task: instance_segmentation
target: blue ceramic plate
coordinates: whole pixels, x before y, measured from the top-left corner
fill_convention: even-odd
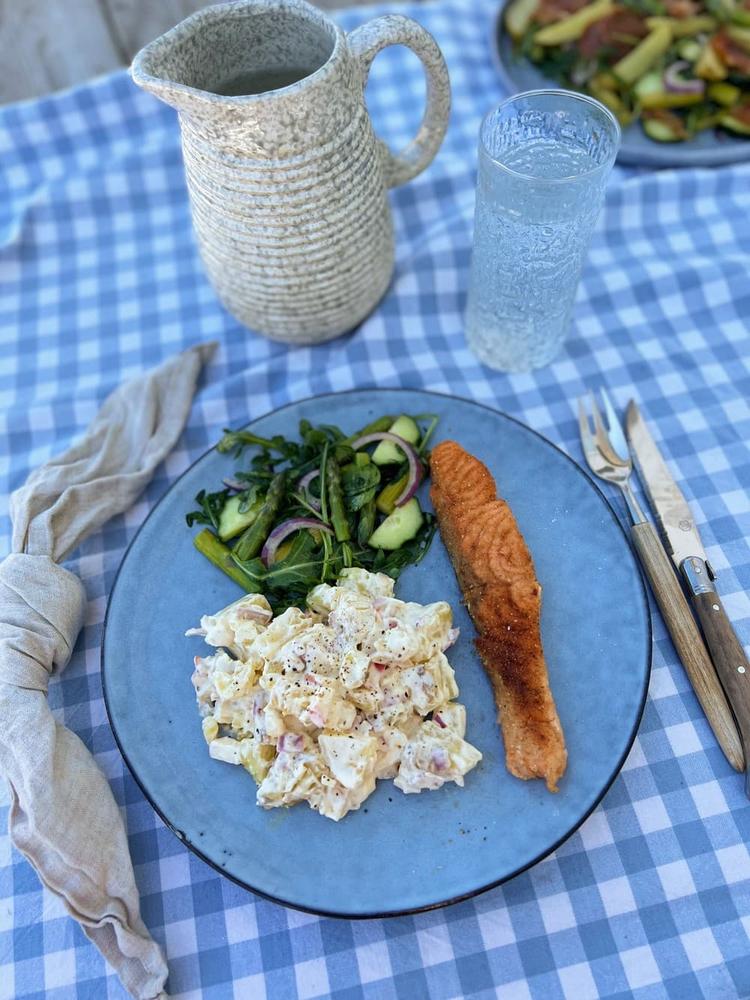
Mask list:
[[[303,806],[266,812],[255,805],[255,784],[244,770],[209,759],[190,682],[193,656],[204,649],[200,639],[183,637],[185,630],[240,596],[237,587],[195,552],[184,518],[197,492],[234,470],[233,459],[210,450],[180,478],[151,513],[126,553],[110,598],[103,642],[103,683],[108,712],[119,747],[138,783],[160,816],[193,851],[235,881],[276,901],[318,913],[351,917],[391,915],[435,907],[497,885],[545,856],[578,827],[609,787],[631,746],[644,704],[650,665],[650,621],[642,581],[624,534],[602,494],[568,457],[529,429],[502,414],[468,401],[412,390],[360,390],[295,402],[250,424],[260,434],[296,435],[299,418],[336,423],[352,431],[383,413],[437,413],[440,418],[436,440],[454,437],[489,466],[524,532],[544,588],[543,637],[551,679],[569,750],[569,766],[558,795],[548,793],[541,781],[523,782],[507,774],[491,689],[472,644],[473,630],[439,536],[422,564],[406,571],[396,587],[399,597],[424,602],[449,600],[462,633],[450,656],[468,713],[467,738],[483,752],[483,762],[467,776],[466,786],[406,796],[384,781],[363,807],[336,824]]]
[[[712,130],[704,132],[688,142],[676,143],[659,143],[649,138],[637,122],[623,130],[618,163],[651,167],[712,167],[750,160],[750,140],[734,137],[727,133],[718,134]],[[543,75],[532,62],[515,54],[512,41],[503,25],[503,11],[507,2],[503,0],[492,23],[491,50],[494,63],[505,87],[511,94],[539,88],[559,88],[558,82]]]

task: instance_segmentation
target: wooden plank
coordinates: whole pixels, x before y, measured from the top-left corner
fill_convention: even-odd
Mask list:
[[[203,0],[159,0],[159,2],[144,2],[144,0],[98,0],[108,12],[112,31],[125,55],[126,61],[130,61],[140,48],[197,10],[209,5]]]
[[[83,79],[106,72],[116,67],[123,58],[111,36],[96,0],[22,0],[0,0],[0,50],[3,54],[0,78],[0,103],[30,98],[69,86]]]
[[[121,47],[126,53],[129,62],[140,48],[197,10],[209,5],[205,0],[161,0],[157,3],[147,3],[142,0],[98,0],[108,12],[113,34],[118,40]],[[314,0],[317,6],[328,9],[333,9],[353,4],[366,2],[366,0]]]
[[[0,104],[34,97],[70,86],[129,63],[141,47],[196,10],[208,5],[205,0],[19,0],[0,0],[0,50],[3,54],[3,71],[0,77]],[[315,0],[318,6],[328,9],[363,3],[368,0]]]

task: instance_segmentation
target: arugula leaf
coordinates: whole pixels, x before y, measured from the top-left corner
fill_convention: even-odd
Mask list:
[[[247,447],[254,446],[260,447],[267,451],[277,451],[285,458],[290,458],[297,453],[299,446],[294,442],[289,442],[281,435],[275,435],[272,439],[265,438],[246,430],[232,431],[226,428],[223,435],[217,445],[217,450],[222,453],[234,453],[238,458]]]
[[[355,453],[353,449],[347,444],[340,443],[335,445],[333,452],[335,459],[339,465],[346,465],[354,460]]]
[[[255,504],[262,492],[258,483],[251,485],[239,495],[240,499],[238,506],[238,513],[244,514]]]
[[[266,568],[262,561],[259,557],[245,561],[241,560],[232,552],[232,559],[243,571],[251,581],[255,590],[261,594],[264,590],[264,583],[267,572]]]
[[[403,544],[399,549],[391,551],[378,550],[371,569],[375,572],[383,572],[397,580],[402,571],[410,565],[417,565],[424,557],[428,551],[437,527],[435,515],[424,513],[424,522],[415,538],[408,542]]]
[[[715,17],[721,22],[725,22],[730,21],[735,9],[735,4],[730,0],[705,0],[705,5],[709,13]]]
[[[357,512],[368,503],[375,498],[381,479],[380,469],[373,462],[363,466],[357,466],[353,464],[345,465],[341,470],[341,480],[345,503],[350,512]]]
[[[189,512],[186,516],[186,522],[189,528],[196,524],[202,524],[210,526],[218,531],[220,515],[230,495],[230,489],[225,489],[211,494],[202,489],[194,498],[200,509]]]
[[[319,424],[319,429],[323,431],[328,435],[329,439],[333,444],[345,440],[345,436],[341,429],[334,425]]]
[[[666,5],[660,0],[620,0],[622,5],[646,16],[663,16],[666,12]]]
[[[304,588],[306,593],[319,582],[323,559],[322,545],[316,542],[311,532],[305,530],[297,533],[288,554],[281,560],[275,563],[267,570],[265,580],[266,586],[275,591],[286,590],[290,588]]]
[[[545,49],[543,58],[537,62],[544,74],[562,82],[567,82],[578,58],[577,48],[571,47],[565,48],[559,47],[555,48]]]
[[[329,441],[329,439],[325,432],[321,429],[310,427],[310,429],[305,432],[304,437],[305,446],[310,449],[316,449],[324,447]]]

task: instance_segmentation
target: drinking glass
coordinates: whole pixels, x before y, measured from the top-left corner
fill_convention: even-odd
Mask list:
[[[619,147],[620,131],[616,118],[593,98],[560,90],[536,90],[508,99],[485,117],[480,130],[478,180],[466,329],[469,346],[484,365],[503,371],[527,371],[547,364],[560,349],[569,325],[582,266],[603,199],[606,182]]]

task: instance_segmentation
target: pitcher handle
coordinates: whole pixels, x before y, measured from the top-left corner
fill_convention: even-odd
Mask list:
[[[364,87],[374,57],[385,47],[391,45],[404,45],[413,51],[423,63],[426,76],[426,107],[417,136],[402,150],[395,155],[381,140],[380,145],[384,155],[385,180],[388,187],[398,186],[415,177],[431,163],[441,144],[448,125],[451,97],[448,71],[441,51],[431,34],[413,19],[399,14],[380,16],[348,34],[349,47],[362,66]]]

